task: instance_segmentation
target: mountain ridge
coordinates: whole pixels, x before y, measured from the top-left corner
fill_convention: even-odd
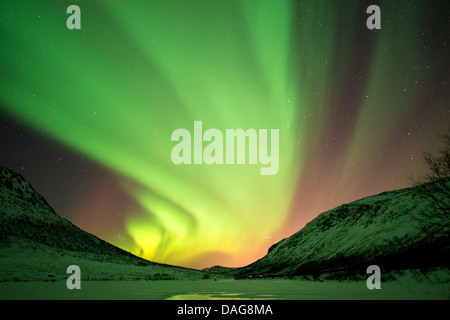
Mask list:
[[[416,268],[425,269],[439,267],[449,270],[448,256],[450,249],[448,229],[443,230],[438,226],[424,223],[416,218],[433,206],[422,196],[421,190],[440,183],[450,183],[450,178],[420,186],[385,192],[348,203],[322,213],[294,234],[271,246],[264,257],[246,266],[239,268],[229,268],[218,266],[207,268],[202,271],[151,262],[134,255],[82,230],[57,214],[43,197],[19,174],[0,165],[0,281],[53,281],[66,278],[65,269],[70,264],[79,264],[86,280],[120,280],[199,279],[212,274],[238,278],[275,276],[273,277],[331,274],[331,278],[351,278],[358,274],[364,274],[368,265],[377,263],[384,271]]]
[[[329,273],[365,274],[368,264],[381,264],[385,270],[397,270],[415,268],[450,267],[445,258],[450,251],[448,229],[444,230],[435,225],[424,223],[417,218],[430,209],[430,203],[423,198],[421,190],[425,188],[431,188],[436,184],[450,182],[450,177],[442,180],[433,182],[426,185],[385,192],[344,204],[321,214],[304,226],[301,230],[271,246],[265,256],[247,266],[240,268],[237,274],[242,277],[258,274],[276,276],[286,276]]]
[[[162,278],[172,279],[178,276],[200,278],[202,273],[197,270],[185,268],[152,262],[136,256],[129,252],[119,248],[79,228],[66,219],[58,215],[41,195],[19,174],[5,167],[0,166],[0,263],[2,267],[0,271],[0,281],[8,281],[12,278],[18,281],[42,280],[49,276],[44,269],[41,275],[33,274],[33,270],[39,262],[39,256],[45,256],[54,259],[53,263],[46,261],[52,279],[57,274],[61,277],[65,277],[63,266],[58,265],[58,261],[64,264],[70,263],[76,265],[81,260],[90,271],[90,275],[86,274],[90,279],[127,278],[134,278],[126,274],[126,266],[136,266],[135,275],[136,280],[140,277],[149,279]],[[16,268],[21,268],[20,276],[17,276]]]

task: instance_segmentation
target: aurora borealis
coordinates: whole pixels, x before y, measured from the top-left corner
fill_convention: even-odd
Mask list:
[[[408,186],[407,176],[425,172],[420,153],[440,149],[438,134],[448,131],[449,104],[448,75],[449,7],[445,1],[224,1],[6,1],[0,3],[0,37],[2,41],[0,73],[0,164],[19,171],[42,193],[58,213],[82,228],[115,245],[152,261],[198,268],[215,265],[242,266],[262,257],[271,245],[297,231],[321,212],[365,196]],[[171,160],[172,132],[179,128],[193,129],[194,121],[202,121],[204,129],[279,129],[279,169],[276,175],[259,175],[260,166],[251,165],[175,165]],[[379,4],[382,14],[381,30],[368,30],[366,8],[371,4]],[[76,3],[81,9],[81,30],[67,30],[66,7]]]

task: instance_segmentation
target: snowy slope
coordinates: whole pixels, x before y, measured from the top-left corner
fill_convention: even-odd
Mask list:
[[[290,275],[328,273],[341,271],[365,273],[368,265],[377,264],[384,270],[394,270],[414,268],[449,267],[449,236],[448,232],[436,225],[428,224],[425,219],[417,219],[433,208],[421,195],[421,186],[383,193],[340,206],[321,214],[296,233],[271,247],[267,255],[254,263],[240,270],[242,276],[253,274],[280,275]],[[446,183],[450,182],[447,177]]]
[[[153,263],[135,256],[100,239],[80,229],[65,219],[57,215],[42,196],[35,191],[32,186],[19,175],[8,169],[0,166],[0,281],[11,281],[40,280],[66,277],[66,267],[72,264],[83,266],[82,273],[85,279],[137,279],[178,278],[201,277],[201,273],[197,271]]]

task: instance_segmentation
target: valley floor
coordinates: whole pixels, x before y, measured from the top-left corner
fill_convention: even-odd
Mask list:
[[[215,280],[211,279],[203,280],[119,281],[82,281],[80,290],[68,290],[65,281],[45,282],[6,282],[0,283],[0,299],[4,300],[51,299],[57,300],[76,299],[88,300],[92,299],[119,300],[202,300],[220,299],[231,300],[239,299],[248,300],[256,299],[261,300],[336,300],[375,300],[379,299],[388,300],[450,300],[450,284],[427,281],[417,281],[413,279],[404,278],[397,280],[382,282],[379,290],[368,290],[365,281],[354,281],[342,282],[327,280],[329,281],[321,281],[271,279],[237,280],[227,279]]]

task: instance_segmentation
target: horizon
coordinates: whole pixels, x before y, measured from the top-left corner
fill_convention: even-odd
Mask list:
[[[0,163],[22,175],[46,200],[58,214],[83,230],[149,261],[198,269],[214,266],[245,266],[264,256],[272,245],[300,230],[317,216],[340,205],[384,192],[409,187],[408,177],[427,173],[422,153],[441,150],[439,135],[449,129],[448,50],[448,15],[444,2],[425,3],[400,0],[381,2],[381,29],[373,30],[367,28],[367,3],[316,1],[213,1],[197,6],[178,0],[163,3],[133,2],[92,3],[85,0],[76,2],[81,9],[80,29],[70,29],[66,23],[70,2],[39,3],[21,0],[1,2],[2,38],[9,48],[3,52],[0,76]],[[171,157],[173,147],[172,134],[178,128],[192,128],[194,121],[202,121],[203,132],[225,132],[230,128],[279,130],[278,171],[271,175],[260,175],[261,164],[212,165],[204,164],[176,165]],[[219,145],[210,136],[210,159],[218,156]],[[243,153],[249,155],[251,146],[247,146]]]
[[[252,264],[258,260],[266,256],[270,247],[267,248],[267,252],[261,257],[245,265],[237,266],[230,266],[216,265],[206,266],[201,268],[197,268],[188,266],[178,265],[169,264],[162,262],[146,259],[145,257],[141,257],[130,251],[125,248],[119,247],[96,235],[92,234],[94,236],[108,243],[137,257],[153,263],[170,266],[190,269],[197,270],[201,271],[205,269],[209,269],[214,267],[235,268],[244,268]],[[434,181],[426,181],[416,185],[412,186],[408,186],[400,189],[390,190],[383,191],[379,193],[366,196],[358,199],[353,200],[352,202],[340,204],[335,207],[317,214],[317,216],[296,231],[282,239],[270,246],[272,246],[288,238],[305,228],[307,224],[322,214],[332,211],[344,205],[350,205],[356,202],[363,200],[367,198],[375,197],[382,194],[410,189],[423,185],[427,184],[434,183]],[[33,189],[36,193],[40,194],[26,178],[19,173],[11,169],[0,164],[0,168],[1,167],[5,168],[13,173],[18,175],[24,179]],[[56,211],[55,212],[58,216],[64,219],[66,219]],[[450,179],[449,177],[443,177],[438,180],[446,179]],[[87,232],[75,224],[76,227],[85,232]],[[50,208],[54,210],[50,204],[49,203]],[[44,200],[47,201],[47,200],[44,196]]]

